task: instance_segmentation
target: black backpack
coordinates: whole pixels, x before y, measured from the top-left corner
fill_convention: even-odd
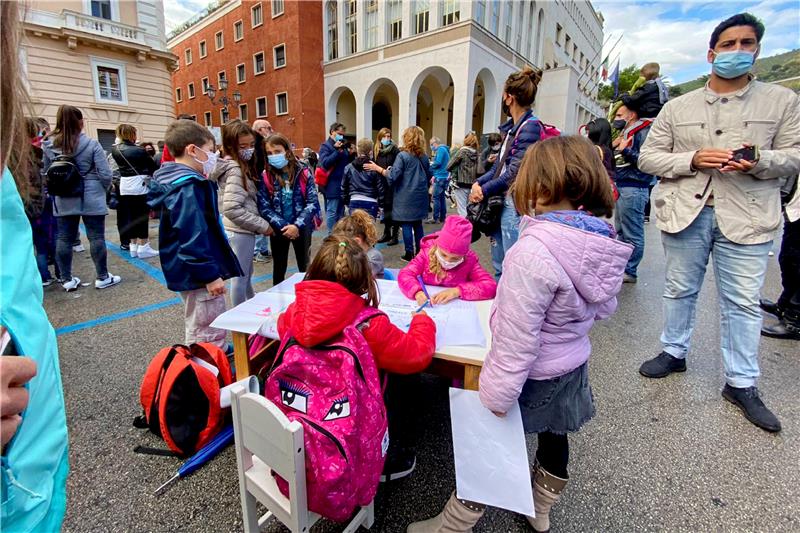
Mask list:
[[[68,155],[57,155],[50,165],[46,172],[48,193],[54,196],[67,197],[82,197],[84,187],[83,178],[76,162],[77,156],[85,150],[89,143],[78,154]]]

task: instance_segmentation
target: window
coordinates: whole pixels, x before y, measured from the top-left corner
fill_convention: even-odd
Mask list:
[[[265,72],[265,60],[263,52],[259,52],[253,55],[254,73],[256,75],[261,74]]]
[[[272,17],[274,18],[283,14],[284,12],[284,0],[271,0],[272,13]]]
[[[204,122],[207,127],[211,127],[212,125],[212,116],[211,112],[208,111],[204,113]]]
[[[267,116],[267,97],[260,97],[256,99],[256,116],[259,118]]]
[[[415,34],[419,34],[428,31],[429,27],[430,0],[418,0],[414,6],[414,20]]]
[[[240,20],[234,23],[234,41],[237,42],[243,39],[243,22]]]
[[[114,61],[97,58],[91,58],[91,64],[95,93],[96,102],[112,103],[116,104],[127,105],[126,77],[125,76],[125,64]]]
[[[243,121],[248,121],[248,113],[247,104],[241,104],[237,107],[239,107],[239,119]]]
[[[218,87],[219,89],[222,85],[222,81],[227,81],[226,72],[225,70],[218,72]]]
[[[332,0],[327,3],[328,25],[328,60],[338,59],[338,21],[337,4],[336,0]]]
[[[236,68],[236,73],[237,83],[241,84],[245,82],[246,78],[246,73],[245,64],[239,64]]]
[[[364,50],[378,47],[378,33],[380,21],[378,17],[378,7],[377,0],[369,0],[366,9],[365,32],[365,37]]]
[[[251,27],[254,28],[263,24],[263,18],[262,7],[261,3],[258,4],[251,7]]]
[[[491,8],[490,19],[490,24],[489,29],[494,35],[498,34],[499,29],[500,7],[501,3],[493,0],[490,4]]]
[[[209,85],[209,78],[205,77],[201,79],[202,94],[207,94]]]
[[[477,0],[475,7],[475,13],[474,17],[477,23],[482,26],[485,26],[486,4],[486,0]]]
[[[188,95],[189,99],[191,99],[195,98],[195,88],[194,83],[189,83],[187,88],[188,90]]]
[[[222,31],[215,33],[215,50],[219,50],[223,49],[224,45],[224,40],[223,33]]]
[[[357,7],[358,3],[357,0],[348,0],[348,13],[345,20],[346,28],[346,33],[348,37],[348,43],[349,47],[347,51],[348,54],[355,54],[357,51]]]
[[[564,49],[567,54],[571,56],[572,52],[571,37],[567,34],[565,34]]]
[[[555,40],[557,45],[561,46],[561,37],[563,29],[560,24],[556,24],[556,38]]]
[[[512,30],[513,12],[513,2],[507,2],[504,4],[505,8],[505,41],[507,45],[511,45]]]
[[[223,125],[227,123],[230,119],[229,111],[225,108],[224,108],[220,110],[220,116],[221,124]]]
[[[181,102],[182,100],[182,91],[180,87],[179,87],[175,89],[176,93],[176,102]]]
[[[285,44],[282,44],[274,47],[273,52],[274,68],[277,69],[282,68],[286,66],[286,57]]]
[[[288,114],[288,93],[285,92],[276,94],[276,115],[283,115]]]
[[[112,9],[111,0],[91,0],[91,14],[93,17],[104,18],[102,19],[112,20]]]
[[[199,50],[200,58],[205,58],[207,55],[207,49],[206,42],[207,41],[203,40],[199,42]]]
[[[388,0],[388,18],[389,22],[388,35],[388,42],[393,42],[402,38],[402,0]]]
[[[442,26],[445,26],[457,23],[460,19],[460,10],[459,8],[460,0],[444,0],[443,5]]]
[[[185,64],[189,66],[192,62],[192,50],[190,49],[186,49],[185,52]]]

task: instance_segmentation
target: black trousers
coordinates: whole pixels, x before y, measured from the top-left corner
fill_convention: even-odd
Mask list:
[[[548,432],[538,433],[538,445],[536,455],[538,461],[542,468],[548,472],[560,478],[567,479],[568,475],[567,467],[569,459],[569,446],[567,434],[556,434]]]
[[[398,449],[414,451],[416,447],[418,428],[417,418],[420,412],[419,404],[420,396],[420,374],[407,375],[393,374],[388,374],[386,388],[384,395],[387,412],[390,441],[390,449],[394,450]]]
[[[779,258],[783,291],[777,302],[783,311],[786,319],[794,324],[800,325],[800,220],[793,222],[785,221],[784,230]]]
[[[273,258],[273,286],[278,284],[284,281],[288,264],[288,256],[290,247],[294,248],[297,265],[300,272],[305,272],[309,262],[311,239],[311,231],[301,229],[298,239],[291,240],[281,235],[274,235],[270,236],[270,242]]]
[[[117,216],[117,226],[120,237],[120,243],[123,245],[129,245],[132,239],[147,239],[149,231],[149,207],[147,203],[147,195],[121,195],[118,197]]]

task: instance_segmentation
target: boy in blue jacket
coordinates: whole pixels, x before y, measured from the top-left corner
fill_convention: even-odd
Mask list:
[[[166,162],[153,174],[149,202],[150,206],[162,212],[159,230],[159,255],[163,273],[169,289],[178,292],[185,305],[185,343],[211,342],[224,350],[227,346],[225,330],[210,327],[211,322],[226,310],[224,280],[244,275],[228,242],[222,227],[218,205],[218,184],[207,179],[216,166],[217,156],[214,150],[214,138],[207,129],[191,120],[177,120],[168,127],[164,140],[169,151],[175,158],[174,162]]]

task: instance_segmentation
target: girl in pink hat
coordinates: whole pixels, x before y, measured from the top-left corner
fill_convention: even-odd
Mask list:
[[[441,230],[422,239],[418,255],[399,273],[398,280],[399,287],[406,297],[414,299],[421,305],[426,302],[427,298],[418,280],[420,274],[426,286],[440,286],[449,288],[431,297],[432,304],[443,304],[457,298],[465,300],[483,300],[495,298],[497,286],[493,278],[480,264],[477,254],[470,249],[472,233],[472,224],[464,217],[452,215],[446,218],[445,224]]]

